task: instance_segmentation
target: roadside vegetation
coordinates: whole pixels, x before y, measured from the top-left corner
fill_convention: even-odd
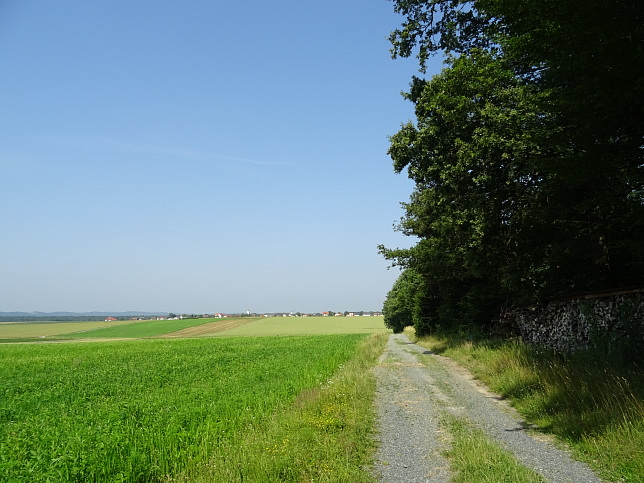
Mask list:
[[[500,448],[496,443],[491,442],[488,436],[482,431],[473,427],[466,420],[444,413],[444,423],[450,435],[451,445],[446,454],[451,463],[451,470],[454,475],[452,483],[478,483],[482,482],[507,483],[545,483],[544,479],[534,471],[521,464],[509,451]]]
[[[374,423],[368,395],[374,383],[368,370],[380,354],[386,338],[385,332],[371,337],[359,334],[292,337],[169,339],[91,343],[27,344],[3,345],[0,349],[0,388],[0,481],[121,481],[134,482],[189,481],[366,481],[366,466],[373,445],[369,436]]]
[[[465,367],[495,392],[506,398],[539,431],[551,434],[571,448],[576,459],[585,462],[607,481],[624,482],[644,482],[644,374],[637,365],[624,366],[607,359],[605,354],[597,352],[582,352],[564,355],[531,347],[517,340],[506,340],[491,338],[473,328],[417,338],[412,328],[406,328],[407,335],[418,344],[440,354],[450,357]]]

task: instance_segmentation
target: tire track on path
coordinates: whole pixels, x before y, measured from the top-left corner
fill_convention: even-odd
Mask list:
[[[403,334],[391,335],[378,365],[374,370],[377,379],[376,406],[379,418],[379,447],[376,457],[375,473],[382,483],[406,483],[421,482],[440,483],[450,481],[449,463],[441,454],[449,445],[448,436],[442,429],[440,422],[441,413],[445,411],[468,420],[473,425],[483,430],[492,440],[511,452],[522,464],[543,476],[546,481],[554,483],[601,483],[600,479],[584,464],[573,460],[568,453],[557,448],[544,437],[536,437],[526,431],[528,426],[515,410],[472,378],[466,370],[454,362],[414,344]]]

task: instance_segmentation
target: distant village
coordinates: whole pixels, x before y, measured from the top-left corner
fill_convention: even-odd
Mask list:
[[[382,312],[370,311],[362,311],[352,312],[348,311],[340,312],[329,311],[313,313],[291,312],[257,313],[247,311],[243,313],[224,313],[202,314],[184,314],[178,315],[170,312],[167,316],[157,315],[152,315],[129,317],[106,317],[104,321],[113,321],[129,319],[130,320],[176,320],[202,318],[229,318],[252,317],[373,317],[382,316]]]

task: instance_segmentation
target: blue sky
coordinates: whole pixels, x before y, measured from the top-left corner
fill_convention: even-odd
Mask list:
[[[402,22],[388,0],[276,1],[111,1],[107,2],[7,0],[0,3],[0,178],[3,187],[0,208],[0,311],[146,311],[198,313],[256,311],[378,310],[399,273],[377,254],[376,245],[408,246],[413,242],[391,229],[403,213],[399,203],[408,199],[413,184],[403,175],[394,175],[387,152],[388,137],[413,116],[412,106],[400,96],[417,69],[414,59],[391,60],[386,36]]]

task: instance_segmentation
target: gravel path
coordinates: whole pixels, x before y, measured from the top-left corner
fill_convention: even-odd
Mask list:
[[[444,411],[466,418],[515,455],[517,459],[552,483],[601,483],[600,479],[585,465],[571,459],[566,452],[558,449],[545,439],[532,436],[525,430],[527,426],[512,408],[474,381],[467,371],[449,359],[436,355],[410,342],[404,334],[392,334],[375,370],[377,380],[376,406],[379,416],[379,437],[380,443],[375,470],[380,481],[384,483],[449,482],[451,476],[448,462],[442,455],[448,444],[439,424],[440,413]]]

